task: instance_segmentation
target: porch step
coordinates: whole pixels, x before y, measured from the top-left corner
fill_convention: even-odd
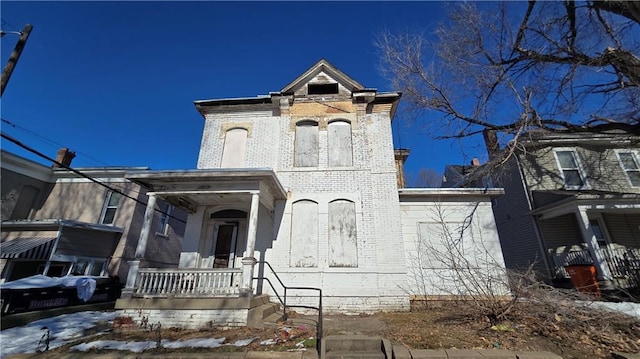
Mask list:
[[[277,313],[280,309],[279,304],[275,303],[268,302],[268,303],[259,305],[259,306],[250,309],[248,314],[247,325],[250,327],[259,328],[263,328],[271,323],[275,324],[278,321],[282,319],[282,313]]]

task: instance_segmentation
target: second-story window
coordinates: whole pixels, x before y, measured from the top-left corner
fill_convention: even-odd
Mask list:
[[[352,143],[351,124],[346,121],[334,121],[329,123],[328,128],[328,165],[336,167],[347,167],[352,166]]]
[[[580,166],[580,163],[575,150],[569,149],[558,149],[554,151],[560,169],[564,184],[565,189],[578,189],[585,186],[586,178]]]
[[[617,152],[620,164],[626,174],[631,186],[636,187],[640,187],[640,161],[636,152],[632,151],[619,151]]]
[[[109,191],[107,194],[103,208],[99,223],[102,224],[113,224],[114,222],[116,213],[121,200],[122,195],[120,193]]]
[[[296,124],[295,141],[295,146],[294,167],[317,167],[319,160],[319,142],[318,123],[314,121],[301,121]]]
[[[240,168],[244,167],[246,146],[248,131],[243,128],[235,128],[227,131],[225,135],[225,139],[220,168]]]

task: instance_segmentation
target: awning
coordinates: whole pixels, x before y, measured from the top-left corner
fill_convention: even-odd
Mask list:
[[[0,258],[23,259],[29,259],[48,260],[52,251],[55,237],[20,237],[1,243],[0,248]]]

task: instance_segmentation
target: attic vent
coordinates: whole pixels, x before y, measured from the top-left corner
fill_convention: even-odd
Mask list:
[[[308,94],[311,95],[334,94],[338,94],[338,83],[332,83],[328,84],[308,84]]]

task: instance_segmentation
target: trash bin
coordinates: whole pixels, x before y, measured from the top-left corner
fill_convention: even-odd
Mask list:
[[[569,266],[566,266],[565,269],[569,274],[572,282],[574,286],[579,292],[592,295],[596,297],[600,297],[601,295],[597,278],[596,269],[594,265],[573,265]]]

